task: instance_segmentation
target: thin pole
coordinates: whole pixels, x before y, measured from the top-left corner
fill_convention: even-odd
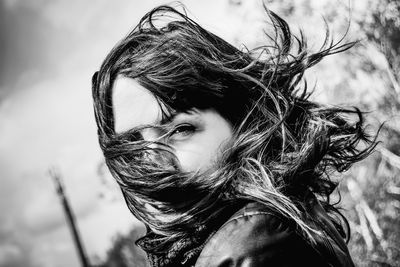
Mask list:
[[[66,215],[67,221],[71,231],[76,248],[78,252],[82,267],[88,267],[90,266],[87,259],[83,243],[82,244],[77,226],[75,222],[75,217],[73,213],[72,209],[69,204],[67,197],[64,192],[64,190],[61,176],[54,170],[56,169],[51,169],[49,172],[50,176],[52,177],[55,184],[57,193],[61,201],[65,215]]]

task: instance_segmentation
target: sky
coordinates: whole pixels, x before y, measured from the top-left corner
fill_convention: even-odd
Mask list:
[[[50,168],[55,168],[63,179],[66,192],[76,216],[80,232],[91,262],[103,257],[113,238],[117,233],[125,233],[138,222],[130,215],[122,200],[121,195],[109,175],[101,168],[102,156],[98,146],[91,97],[91,76],[99,67],[103,58],[116,42],[129,32],[147,11],[165,1],[120,0],[116,1],[100,0],[89,1],[69,0],[5,0],[0,3],[0,93],[0,266],[55,266],[78,266],[79,262],[54,184],[48,173]],[[192,16],[204,26],[230,41],[240,27],[235,17],[242,15],[227,8],[228,1],[202,0],[203,1],[188,0],[183,2]]]

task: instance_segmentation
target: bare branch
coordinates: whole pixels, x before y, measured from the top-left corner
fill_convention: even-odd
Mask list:
[[[360,222],[360,231],[363,238],[366,244],[368,252],[373,250],[373,240],[368,227],[367,222],[367,221],[361,208],[359,205],[356,205],[356,209]]]
[[[383,147],[381,147],[377,149],[381,154],[387,161],[389,163],[393,166],[399,169],[400,169],[400,156],[397,155],[387,149]]]

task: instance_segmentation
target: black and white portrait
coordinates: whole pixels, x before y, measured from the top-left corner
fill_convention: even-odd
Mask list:
[[[235,1],[231,0],[170,2],[164,1],[40,1],[8,0],[1,3],[0,142],[1,215],[0,220],[0,266],[149,266],[153,267],[202,266],[398,266],[400,259],[399,243],[400,187],[400,4],[396,1],[277,1],[271,0]]]

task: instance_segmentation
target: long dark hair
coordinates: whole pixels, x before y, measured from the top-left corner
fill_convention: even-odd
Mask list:
[[[200,234],[200,230],[214,227],[238,205],[251,201],[259,202],[294,222],[305,235],[310,237],[313,230],[305,221],[307,197],[311,195],[317,196],[344,237],[348,225],[346,220],[339,220],[335,214],[341,214],[330,200],[330,196],[338,185],[328,177],[332,171],[345,171],[354,163],[368,156],[376,145],[375,139],[365,135],[363,114],[357,109],[324,106],[309,100],[309,94],[303,78],[304,72],[325,57],[349,49],[354,43],[333,42],[328,33],[320,50],[314,53],[308,51],[304,35],[297,36],[292,33],[287,23],[277,15],[266,9],[276,35],[270,37],[271,43],[250,51],[241,51],[203,28],[184,14],[171,7],[161,6],[147,13],[140,22],[107,56],[100,69],[93,77],[93,96],[99,139],[108,167],[120,186],[130,211],[157,233],[160,242],[157,249],[166,250],[174,243],[195,234]],[[142,140],[135,129],[122,134],[115,134],[112,106],[112,86],[118,75],[134,79],[151,92],[167,111],[185,112],[192,109],[215,109],[234,126],[234,139],[214,169],[203,173],[184,173],[172,167],[175,159],[169,148],[161,143],[155,148],[147,141]],[[157,154],[160,161],[149,160],[149,154]],[[350,119],[354,114],[358,119],[354,122]]]

